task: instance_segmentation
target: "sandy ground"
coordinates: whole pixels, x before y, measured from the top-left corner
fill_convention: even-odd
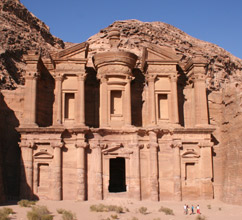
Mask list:
[[[183,208],[184,204],[188,204],[189,206],[194,205],[200,204],[201,216],[206,216],[206,220],[242,220],[242,206],[231,205],[225,204],[219,201],[199,201],[167,202],[163,201],[159,202],[143,201],[136,201],[124,199],[110,199],[103,201],[98,202],[96,201],[87,201],[83,202],[75,201],[48,201],[44,200],[36,202],[39,205],[43,205],[47,206],[54,216],[54,220],[60,220],[62,219],[61,215],[57,213],[56,209],[61,208],[68,210],[70,210],[76,214],[78,220],[100,220],[109,218],[112,219],[111,216],[117,214],[114,212],[90,212],[90,206],[94,204],[116,205],[128,208],[129,212],[118,214],[118,219],[127,220],[132,220],[133,216],[140,220],[195,220],[199,214],[189,215],[184,215]],[[26,220],[26,214],[32,208],[23,208],[19,206],[15,203],[16,204],[10,204],[2,205],[0,208],[5,207],[9,207],[13,209],[16,213],[10,217],[11,219]],[[158,211],[161,206],[167,207],[173,210],[174,215],[166,215],[162,212]],[[140,207],[146,207],[148,211],[145,215],[142,214],[138,211]],[[210,204],[211,209],[207,208]]]

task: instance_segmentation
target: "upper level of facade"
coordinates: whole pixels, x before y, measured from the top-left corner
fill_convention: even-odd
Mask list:
[[[179,66],[179,58],[173,49],[154,45],[143,45],[142,57],[138,57],[135,53],[119,49],[119,30],[113,29],[109,34],[110,49],[106,51],[97,53],[92,56],[92,65],[88,64],[89,52],[89,45],[85,42],[52,54],[50,59],[43,59],[32,50],[25,57],[27,68],[25,79],[24,121],[19,127],[26,128],[51,127],[84,128],[92,127],[97,128],[106,128],[123,129],[133,127],[145,128],[156,127],[166,129],[183,127],[190,128],[205,127],[209,124],[205,78],[207,62],[202,57],[191,58],[185,66]]]

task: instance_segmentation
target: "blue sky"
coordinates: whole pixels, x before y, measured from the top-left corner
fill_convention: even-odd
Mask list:
[[[214,43],[222,47],[236,56],[242,59],[242,0],[151,0],[121,0],[119,1],[111,0],[42,0],[20,0],[30,11],[49,26],[51,33],[65,41],[78,43],[86,40],[101,29],[106,27],[110,24],[117,20],[136,19],[147,22],[156,21],[161,21],[172,25],[180,29],[190,35],[199,39]]]

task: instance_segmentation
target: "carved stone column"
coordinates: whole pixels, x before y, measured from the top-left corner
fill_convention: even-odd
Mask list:
[[[172,74],[170,77],[171,87],[171,109],[172,113],[171,116],[172,114],[171,122],[177,124],[179,123],[178,110],[178,101],[177,94],[178,96],[177,91],[177,76],[176,74]]]
[[[55,93],[55,98],[56,98],[55,102],[55,106],[56,116],[52,118],[56,118],[55,119],[53,122],[54,125],[62,125],[62,86],[63,76],[60,74],[56,74],[54,75],[55,81],[55,88],[56,86]]]
[[[81,142],[83,143],[78,143],[76,144],[77,152],[77,200],[84,201],[86,198],[86,178],[85,179],[86,175],[85,158],[85,148],[87,147],[87,143],[85,142]]]
[[[159,146],[157,142],[157,136],[155,132],[151,131],[149,133],[149,142],[150,160],[150,190],[151,200],[155,201],[159,201],[159,191],[158,174],[158,148]]]
[[[133,77],[128,76],[130,77],[127,77],[127,83],[125,87],[125,108],[126,112],[125,119],[125,124],[128,126],[130,126],[132,122],[131,113],[131,84],[130,86],[132,78]]]
[[[201,195],[203,199],[212,199],[213,197],[213,190],[212,179],[213,175],[212,158],[212,149],[213,143],[209,142],[204,142],[199,143],[201,159],[200,174],[201,172]]]
[[[33,127],[37,127],[36,120],[36,105],[37,87],[37,81],[39,74],[36,72],[28,72],[25,77],[25,91],[24,110],[25,114],[24,115],[24,126],[28,125],[29,126]]]
[[[93,165],[94,177],[94,183],[95,187],[94,192],[95,199],[100,200],[104,199],[103,198],[103,185],[102,168],[102,156],[101,145],[98,143],[91,143],[90,146],[92,150],[93,160],[92,167]]]
[[[54,149],[54,154],[52,170],[52,199],[57,201],[62,199],[62,151],[61,149],[63,145],[63,143],[59,141],[55,141],[57,142],[52,142],[51,145]]]
[[[156,75],[148,75],[146,78],[146,79],[148,83],[148,92],[149,90],[148,95],[149,96],[148,103],[148,111],[150,116],[150,120],[149,124],[151,125],[155,125],[157,123],[156,120],[156,111],[155,104],[156,106],[155,101],[155,83]]]
[[[20,143],[21,153],[21,173],[20,192],[20,197],[23,199],[32,199],[33,197],[33,152],[34,142],[30,141],[31,142],[26,142]]]
[[[105,76],[102,76],[100,79],[100,127],[107,127],[108,125],[108,93],[107,84],[107,80]]]
[[[180,150],[181,146],[182,148],[182,143],[178,141],[174,141],[172,145],[171,146],[173,149],[174,169],[173,168],[174,182],[174,196],[177,201],[181,201],[182,200],[182,196],[181,179],[181,167]]]
[[[195,74],[194,84],[195,102],[195,124],[198,125],[204,125],[208,124],[208,115],[207,100],[206,89],[205,80],[205,76],[204,74],[199,72]]]
[[[86,73],[84,72],[79,74],[78,75],[78,91],[76,105],[76,124],[79,126],[85,126],[85,83]]]
[[[35,196],[38,192],[38,164],[36,163],[34,163],[33,170],[33,193]]]
[[[130,172],[130,185],[129,189],[131,198],[133,198],[137,200],[141,200],[141,183],[140,164],[140,145],[137,143],[128,144],[130,145],[128,146],[132,149],[133,153],[132,155],[131,153],[130,164],[131,162],[130,169],[131,169]]]

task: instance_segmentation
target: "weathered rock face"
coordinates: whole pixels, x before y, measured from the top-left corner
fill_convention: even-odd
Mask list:
[[[90,44],[89,49],[89,61],[87,66],[92,66],[92,55],[106,50],[108,46],[107,32],[112,28],[116,27],[120,30],[121,36],[120,49],[128,50],[138,55],[138,60],[135,64],[140,65],[140,61],[142,54],[142,44],[151,43],[160,46],[167,46],[175,49],[177,54],[180,58],[181,65],[186,63],[188,59],[197,55],[202,55],[209,62],[206,78],[210,124],[214,125],[216,128],[213,138],[214,146],[213,159],[214,177],[214,187],[215,197],[229,203],[242,204],[242,193],[241,189],[242,173],[242,148],[241,144],[242,138],[241,126],[242,116],[242,90],[241,86],[242,74],[242,61],[216,45],[193,38],[180,30],[170,25],[160,22],[142,22],[135,20],[130,20],[126,21],[118,21],[109,26],[90,38],[87,42]],[[42,55],[48,57],[49,53],[64,48],[64,43],[59,39],[51,35],[47,26],[32,14],[17,0],[3,0],[0,4],[0,85],[3,90],[1,99],[0,112],[1,121],[0,126],[1,157],[6,159],[0,165],[0,190],[2,189],[1,184],[4,184],[5,194],[9,196],[18,196],[18,190],[14,191],[11,189],[18,188],[17,184],[19,176],[19,154],[18,145],[19,137],[14,128],[17,127],[22,119],[23,109],[23,94],[21,85],[24,84],[22,75],[25,73],[25,64],[22,60],[22,56],[28,50],[37,50]],[[0,199],[4,193],[0,191]],[[7,91],[14,89],[16,91]]]
[[[19,193],[20,163],[20,153],[18,145],[19,135],[14,128],[19,125],[19,120],[22,120],[23,98],[22,96],[23,92],[22,85],[24,84],[23,75],[25,71],[25,63],[23,62],[22,55],[26,53],[27,50],[36,50],[43,56],[48,56],[50,50],[55,51],[64,47],[63,41],[51,35],[48,26],[47,26],[30,12],[17,0],[2,0],[0,3],[0,88],[3,90],[0,98],[0,120],[1,118],[0,128],[0,201],[4,200],[4,194],[9,198],[17,198]]]
[[[17,87],[18,84],[23,84],[23,80],[22,76],[24,68],[24,64],[22,61],[22,55],[26,53],[27,50],[35,50],[40,52],[44,56],[48,56],[50,50],[56,50],[64,48],[64,44],[62,40],[51,35],[48,26],[47,26],[30,12],[17,0],[4,0],[0,2],[0,32],[1,36],[0,49],[0,88],[12,89]]]

